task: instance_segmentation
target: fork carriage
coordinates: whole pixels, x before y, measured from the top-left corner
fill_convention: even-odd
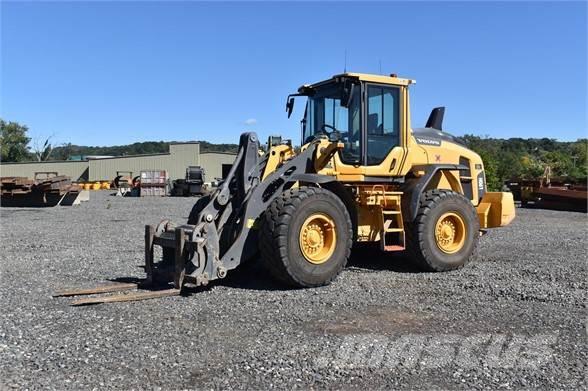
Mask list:
[[[163,222],[156,227],[149,225],[145,225],[145,258],[146,284],[158,285],[173,282],[174,288],[181,289],[185,283],[197,286],[206,286],[209,281],[209,275],[207,271],[203,270],[204,264],[193,267],[186,272],[188,262],[193,260],[195,255],[199,259],[204,259],[204,244],[206,239],[196,234],[196,225],[188,224],[176,227],[170,226],[169,222]],[[163,255],[159,261],[153,258],[155,246],[161,246]],[[226,275],[226,270],[221,267],[217,267],[217,277],[223,279]]]

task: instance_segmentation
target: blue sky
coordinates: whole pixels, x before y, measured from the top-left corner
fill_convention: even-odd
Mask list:
[[[418,80],[412,91],[412,126],[423,126],[432,106],[447,105],[445,129],[457,135],[468,133],[497,137],[546,137],[569,140],[587,136],[587,35],[585,2],[540,2],[332,3],[259,3],[137,2],[29,3],[1,2],[1,117],[28,125],[33,136],[41,138],[53,135],[53,142],[92,145],[111,145],[150,140],[208,140],[214,142],[236,142],[243,130],[255,130],[264,138],[273,133],[300,141],[299,121],[304,105],[300,99],[290,121],[283,112],[286,95],[305,83],[318,81],[343,71],[345,49],[348,71],[380,73],[393,73]]]

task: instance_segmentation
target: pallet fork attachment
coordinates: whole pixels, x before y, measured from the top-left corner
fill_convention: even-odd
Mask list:
[[[129,293],[120,293],[113,295],[101,296],[78,299],[69,304],[75,306],[114,302],[133,301],[145,300],[155,298],[180,295],[181,291],[178,289],[142,290],[137,291],[136,289],[144,287],[141,283],[116,283],[114,284],[103,285],[92,288],[71,289],[56,292],[52,297],[68,297],[120,292],[133,291]]]

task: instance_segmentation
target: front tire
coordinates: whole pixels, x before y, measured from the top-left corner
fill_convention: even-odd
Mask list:
[[[450,190],[430,190],[423,194],[420,201],[420,206],[415,221],[407,226],[406,235],[408,243],[407,249],[419,268],[424,271],[448,271],[461,268],[472,259],[476,251],[479,238],[479,222],[476,211],[470,200],[460,194]]]
[[[288,190],[270,204],[264,215],[264,219],[260,234],[260,247],[263,264],[274,277],[287,285],[297,287],[313,287],[326,285],[332,282],[344,268],[350,255],[353,234],[350,216],[343,202],[332,192],[323,188],[301,187]]]

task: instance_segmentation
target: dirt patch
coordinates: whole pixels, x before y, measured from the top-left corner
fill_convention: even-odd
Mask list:
[[[433,315],[423,313],[418,313],[395,310],[388,307],[382,307],[370,306],[361,311],[354,311],[346,310],[336,314],[333,318],[310,321],[307,327],[314,332],[322,334],[344,335],[373,333],[378,334],[394,334],[406,332],[417,333],[434,323]]]

